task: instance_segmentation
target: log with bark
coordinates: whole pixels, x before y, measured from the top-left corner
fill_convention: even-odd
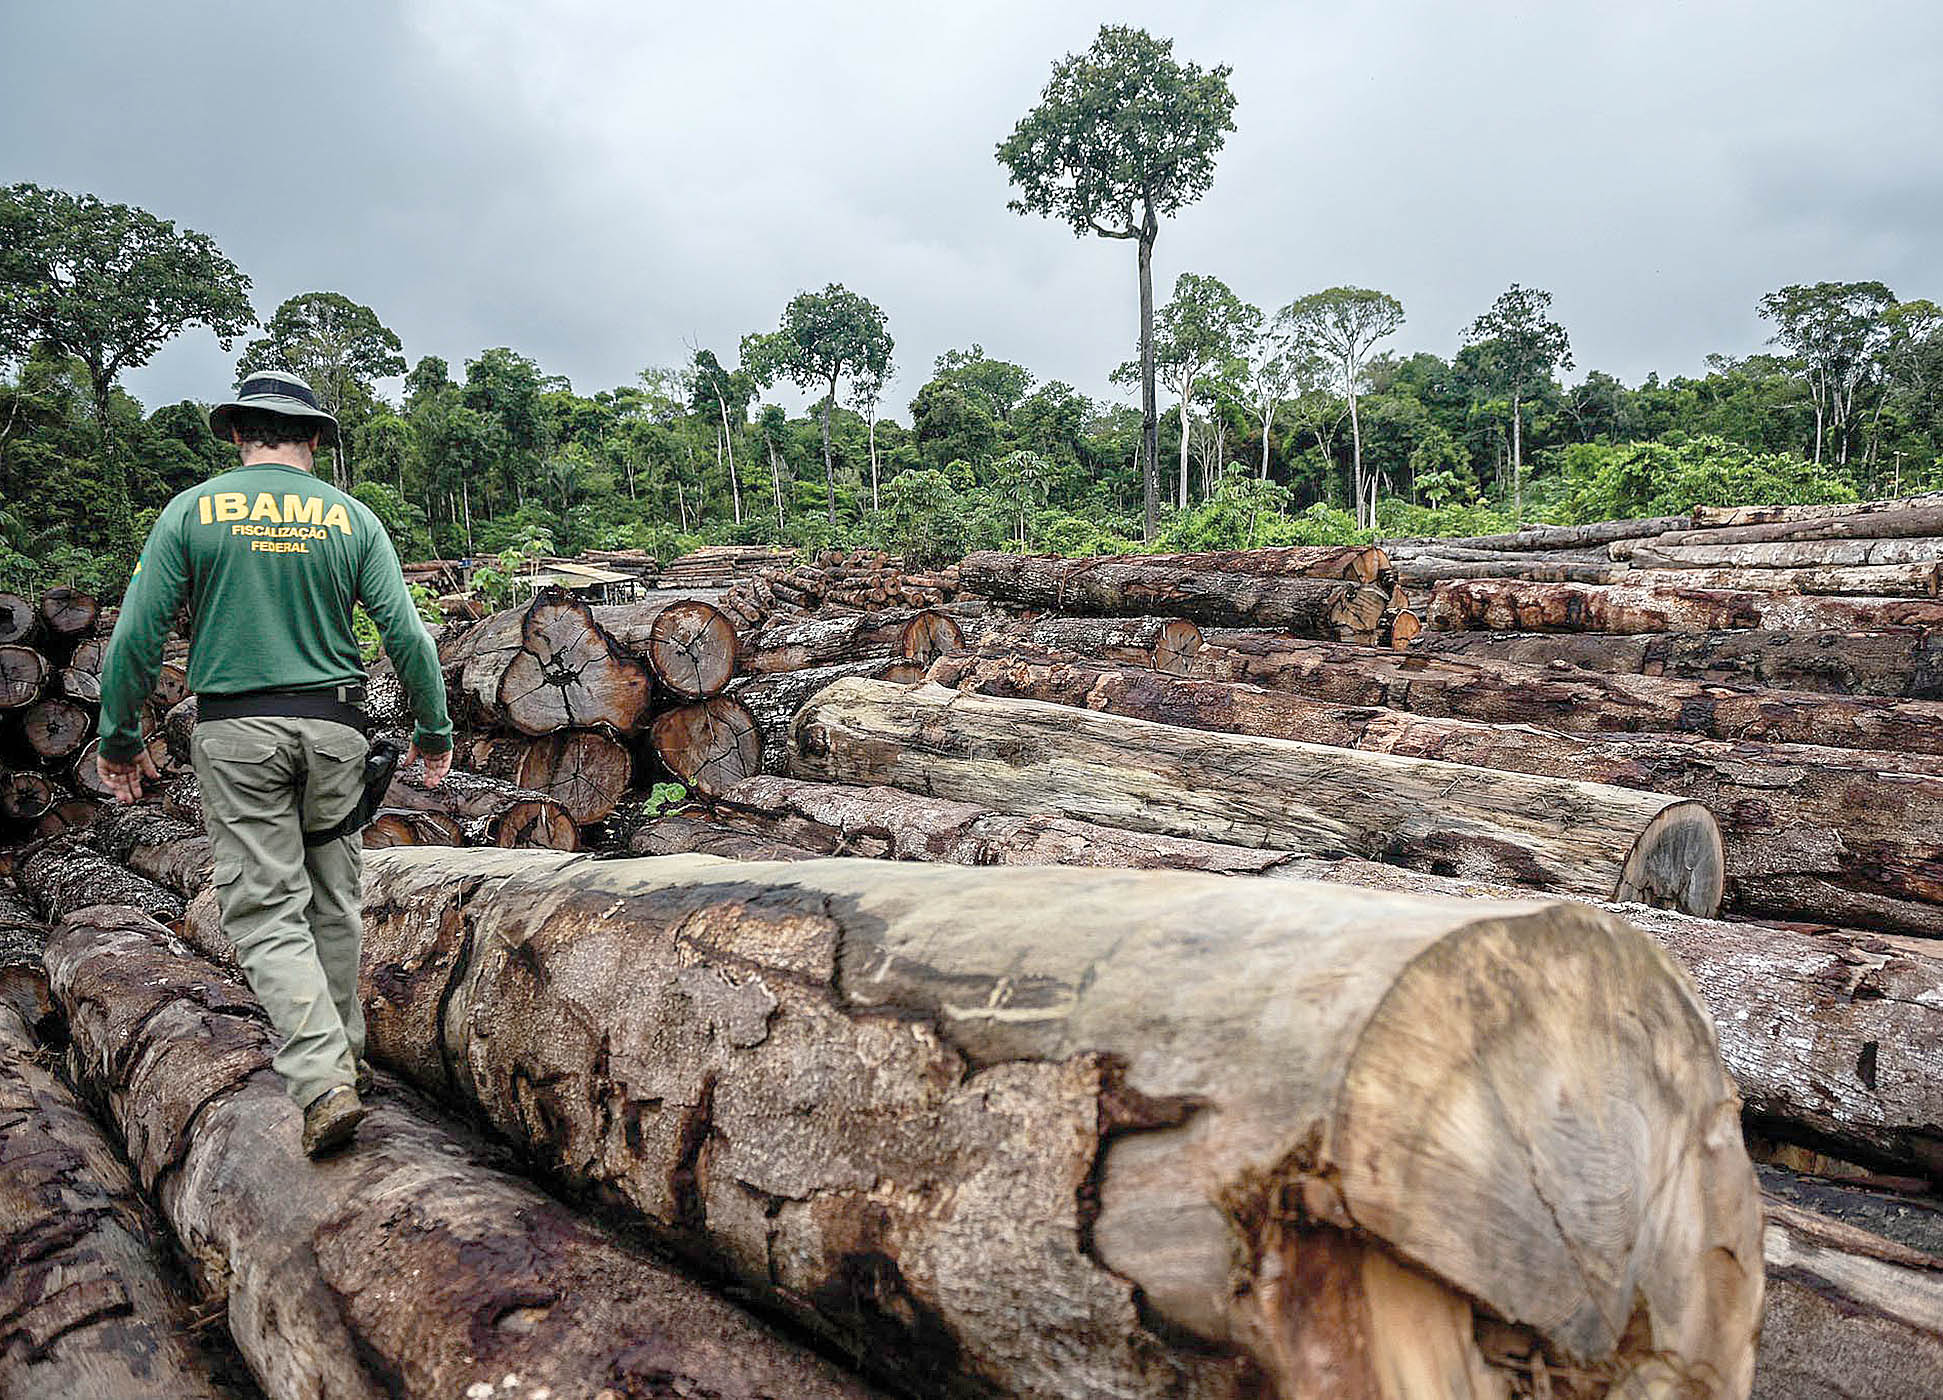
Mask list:
[[[1413,651],[1473,662],[1508,662],[1536,667],[1558,662],[1590,670],[1834,694],[1872,695],[1895,698],[1943,699],[1943,633],[1925,628],[1902,628],[1873,632],[1736,630],[1719,632],[1611,634],[1602,633],[1432,632],[1420,637]]]
[[[1652,537],[1689,527],[1693,517],[1677,516],[1606,521],[1574,526],[1529,525],[1515,532],[1483,536],[1441,538],[1437,537],[1402,538],[1380,541],[1394,559],[1415,553],[1462,548],[1509,552],[1566,550],[1603,545],[1615,540]]]
[[[1818,932],[1709,920],[1639,905],[1601,905],[1653,937],[1692,973],[1714,1019],[1726,1064],[1740,1086],[1749,1130],[1791,1143],[1817,1145],[1884,1168],[1943,1179],[1943,964],[1924,944],[1850,932]],[[1070,865],[1182,870],[1320,881],[1446,898],[1499,899],[1518,897],[1508,886],[1429,875],[1356,859],[1328,860],[1217,843],[1131,832],[1063,818],[1017,817],[970,804],[898,791],[758,778],[734,786],[701,817],[664,818],[670,828],[644,827],[639,854],[690,848],[755,860],[839,854],[976,866]],[[741,855],[736,840],[766,853]]]
[[[567,809],[554,799],[481,774],[452,770],[434,789],[424,786],[422,765],[415,764],[394,776],[383,801],[386,807],[441,815],[459,821],[469,843],[506,847],[523,846],[569,851],[578,849],[578,829]]]
[[[113,803],[104,806],[90,829],[90,841],[104,856],[188,900],[210,882],[213,862],[209,840],[202,829],[168,815],[155,800],[128,805]]]
[[[100,679],[98,675],[79,667],[68,665],[55,671],[50,684],[50,690],[56,695],[92,708],[98,707],[100,700]]]
[[[576,599],[542,595],[522,615],[519,647],[511,651],[499,675],[489,710],[492,717],[530,735],[550,734],[565,729],[605,726],[622,734],[641,729],[650,715],[654,677],[648,666],[627,652],[596,623],[588,606]],[[481,699],[484,675],[476,678],[475,699]]]
[[[749,709],[736,697],[721,694],[705,701],[665,711],[654,720],[649,733],[649,745],[656,759],[671,776],[699,793],[710,794],[725,786],[763,771],[763,735]]]
[[[52,674],[46,655],[31,647],[17,645],[0,645],[0,710],[24,710],[39,700]]]
[[[1200,624],[1275,628],[1317,637],[1371,639],[1391,601],[1388,588],[1340,581],[1254,575],[1146,565],[1138,557],[1079,559],[983,552],[970,555],[959,566],[964,588],[1005,604],[1076,614],[1140,616],[1168,613]]]
[[[660,686],[676,699],[699,700],[719,694],[738,669],[739,645],[733,624],[718,608],[696,598],[594,609],[594,617],[623,648],[643,658]]]
[[[74,754],[87,742],[94,725],[94,714],[90,708],[71,699],[50,697],[37,702],[26,710],[21,720],[19,731],[22,739],[40,761],[54,766]]]
[[[1726,592],[1765,592],[1819,596],[1857,596],[1873,598],[1936,598],[1943,589],[1943,566],[1926,563],[1851,567],[1806,567],[1802,568],[1724,567],[1634,568],[1618,583],[1654,583],[1664,580],[1665,586]]]
[[[94,630],[100,613],[99,601],[91,594],[77,588],[62,585],[48,589],[39,600],[39,611],[43,625],[49,636],[71,646],[75,640],[86,636]]]
[[[0,592],[0,645],[31,645],[39,635],[41,624],[36,603],[13,593]]]
[[[165,1260],[166,1244],[121,1158],[68,1087],[51,1070],[28,1017],[0,993],[0,1395],[105,1400],[227,1400],[236,1393],[212,1377],[207,1360],[194,1342],[191,1308]]]
[[[778,671],[742,676],[733,681],[726,693],[747,708],[761,738],[760,772],[780,776],[787,770],[788,730],[798,710],[811,696],[837,680],[851,675],[911,684],[923,678],[923,669],[915,664],[890,657],[784,671]]]
[[[1154,617],[1104,618],[1047,616],[1019,621],[1003,631],[1007,639],[1049,651],[1074,653],[1117,663],[1143,666],[1171,674],[1182,674],[1202,644],[1202,629],[1183,619]]]
[[[365,831],[362,843],[367,850],[402,845],[464,845],[463,827],[456,819],[441,813],[413,811],[400,808],[384,808],[375,813],[371,824]]]
[[[1571,733],[1662,732],[1908,754],[1943,755],[1943,702],[1762,690],[1656,677],[1587,671],[1563,665],[1525,666],[1507,662],[1472,663],[1418,651],[1408,655],[1238,630],[1210,631],[1190,670],[1193,677],[1240,682],[1353,705],[1384,705],[1417,713],[1504,723],[1533,723]]]
[[[1383,580],[1391,568],[1390,556],[1381,548],[1369,546],[1283,546],[1251,549],[1099,557],[1158,568],[1202,572],[1235,573],[1264,577],[1297,577],[1373,583]]]
[[[944,623],[956,634],[957,626],[944,614],[933,611],[901,610],[821,616],[772,624],[756,634],[742,651],[741,664],[744,674],[790,672],[839,664],[888,659],[914,662],[927,650],[933,656],[960,648],[963,636],[940,635]]]
[[[1635,569],[1769,569],[1779,571],[1834,568],[1855,569],[1867,566],[1913,566],[1943,562],[1943,539],[1928,537],[1875,538],[1814,541],[1789,540],[1745,543],[1722,543],[1680,535],[1684,543],[1644,542],[1631,551],[1630,562]]]
[[[1637,789],[1703,802],[1722,826],[1727,883],[1724,905],[1735,912],[1860,926],[1927,936],[1943,936],[1943,774],[1885,770],[1867,754],[1810,746],[1739,743],[1660,734],[1571,734],[1537,727],[1420,715],[1383,707],[1353,693],[1349,703],[1230,682],[1165,676],[1132,668],[1107,667],[1050,654],[947,658],[933,666],[930,679],[953,688],[985,695],[1056,703],[1190,728],[1286,739]],[[1327,687],[1340,688],[1339,662],[1324,658]]]
[[[373,1100],[355,1148],[324,1164],[307,1163],[299,1148],[300,1117],[269,1066],[275,1042],[248,993],[204,961],[171,950],[163,930],[130,911],[98,907],[69,919],[48,947],[51,982],[73,1029],[76,1065],[107,1103],[141,1180],[157,1193],[206,1293],[225,1304],[231,1336],[270,1399],[493,1396],[704,1395],[745,1400],[787,1396],[862,1399],[866,1390],[682,1277],[630,1250],[530,1185],[488,1167],[476,1142],[428,1117],[396,1088]]]
[[[1731,507],[1697,506],[1692,513],[1693,527],[1698,528],[1727,527],[1784,522],[1824,521],[1840,519],[1888,521],[1903,517],[1913,510],[1943,508],[1943,495],[1930,493],[1913,497],[1889,498],[1855,503],[1763,505]]]
[[[1602,585],[1624,582],[1631,571],[1625,566],[1611,563],[1562,563],[1526,562],[1517,554],[1505,554],[1501,561],[1461,561],[1432,556],[1422,556],[1400,561],[1396,566],[1397,578],[1405,585],[1420,587],[1450,580],[1501,579],[1535,582],[1555,582]]]
[[[1858,514],[1713,525],[1686,531],[1670,531],[1651,541],[1660,546],[1710,545],[1943,537],[1943,505],[1933,499],[1926,504],[1898,503],[1900,509]]]
[[[1433,589],[1424,618],[1431,630],[1580,631],[1613,633],[1702,632],[1736,629],[1812,631],[1870,631],[1898,627],[1935,627],[1943,624],[1943,603],[1925,599],[1806,596],[1772,592],[1722,591],[1693,587],[1676,576],[1667,581],[1636,580],[1608,587],[1486,579],[1440,583]]]
[[[427,850],[374,853],[367,866],[366,996],[373,1054],[442,1094],[462,1096],[568,1186],[627,1202],[664,1238],[931,1396],[1506,1396],[1511,1386],[1477,1349],[1479,1312],[1517,1329],[1546,1373],[1597,1372],[1596,1394],[1673,1394],[1679,1377],[1707,1376],[1721,1396],[1747,1393],[1761,1288],[1755,1191],[1709,1024],[1689,982],[1651,942],[1617,920],[1575,904],[1430,901],[1314,885],[1243,883],[1182,874],[1052,869],[977,870],[862,860],[753,864],[690,855],[617,862]]]
[[[1723,880],[1719,830],[1702,805],[1619,788],[1338,749],[1316,744],[1192,730],[1039,702],[964,694],[933,684],[912,688],[854,679],[834,683],[802,709],[792,729],[790,769],[794,776],[946,794],[1021,814],[1054,812],[1130,829],[1326,855],[1358,855],[1436,872],[1453,871],[1596,898],[1662,904],[1709,916],[1716,912]]]
[[[107,805],[91,797],[75,796],[60,796],[34,823],[35,840],[48,839],[87,831]]]
[[[173,925],[183,919],[183,897],[87,846],[74,841],[54,841],[34,851],[13,873],[22,892],[32,899],[48,922],[56,922],[74,911],[98,904],[126,905],[161,923]]]

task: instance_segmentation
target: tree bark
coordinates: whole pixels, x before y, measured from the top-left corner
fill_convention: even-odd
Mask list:
[[[588,1395],[603,1381],[618,1394],[687,1393],[751,1399],[783,1395],[861,1400],[866,1390],[664,1267],[629,1251],[533,1187],[489,1167],[478,1143],[424,1116],[395,1088],[373,1100],[356,1147],[320,1167],[298,1151],[298,1116],[268,1064],[276,1043],[247,992],[202,960],[168,952],[161,929],[130,911],[92,910],[57,933],[48,953],[53,985],[74,1030],[77,1064],[111,1108],[137,1170],[192,1253],[203,1290],[224,1301],[232,1336],[270,1400],[302,1397],[456,1397],[474,1393]]]
[[[1156,617],[1104,618],[1045,616],[1018,622],[1001,634],[1007,644],[1016,643],[1053,652],[1072,653],[1118,664],[1141,666],[1171,674],[1184,674],[1204,641],[1201,629],[1186,620]]]
[[[930,610],[901,609],[823,616],[772,623],[754,636],[740,655],[743,674],[764,674],[861,661],[888,659],[929,662],[941,640],[950,641],[950,633],[962,634],[947,615]]]
[[[1010,605],[1089,615],[1174,615],[1204,626],[1270,627],[1310,636],[1372,638],[1391,598],[1387,589],[1346,582],[1201,571],[1105,559],[1075,559],[982,552],[969,555],[959,566],[963,589]]]
[[[1828,694],[1943,700],[1943,634],[1920,627],[1874,632],[1740,630],[1719,632],[1630,634],[1449,632],[1424,634],[1413,651],[1474,664],[1508,662],[1528,666],[1564,665],[1594,671]]]
[[[1550,551],[1608,544],[1616,540],[1650,538],[1691,528],[1693,516],[1672,516],[1597,522],[1578,526],[1526,525],[1514,532],[1468,537],[1422,537],[1387,539],[1379,542],[1396,559],[1418,552],[1439,553],[1451,548],[1498,551]]]
[[[800,708],[814,695],[838,679],[857,676],[909,684],[923,679],[922,666],[890,656],[739,676],[725,693],[746,708],[760,736],[760,772],[779,776],[787,771],[789,728]]]
[[[1607,563],[1562,563],[1532,562],[1525,556],[1507,553],[1490,560],[1456,560],[1425,554],[1400,560],[1395,567],[1396,576],[1402,583],[1419,587],[1451,580],[1488,579],[1509,579],[1534,582],[1558,582],[1603,585],[1627,582],[1632,572],[1626,565]]]
[[[1630,578],[1674,588],[1690,588],[1720,591],[1794,593],[1816,596],[1838,596],[1936,598],[1943,589],[1943,567],[1933,563],[1847,567],[1767,568],[1682,568],[1675,570],[1630,570]]]
[[[710,794],[731,783],[763,771],[763,739],[755,719],[741,701],[725,694],[667,711],[656,718],[648,734],[653,754],[670,775],[699,793]]]
[[[202,829],[165,814],[157,803],[145,802],[131,805],[109,804],[102,808],[91,829],[91,841],[106,858],[188,900],[210,883],[213,860],[210,844]]]
[[[1136,232],[1137,245],[1142,407],[1141,467],[1144,511],[1142,539],[1150,543],[1157,534],[1158,497],[1158,414],[1155,382],[1154,307],[1151,261],[1157,226],[1152,213],[1148,210],[1145,224]]]
[[[830,381],[828,394],[824,400],[822,418],[822,441],[824,456],[828,510],[828,524],[834,528],[836,524],[836,494],[831,435],[831,417],[837,389],[837,377],[833,375]]]
[[[1672,545],[1656,541],[1641,544],[1632,551],[1629,562],[1636,568],[1681,569],[1764,569],[1789,570],[1934,565],[1943,559],[1943,539],[1928,537],[1900,537],[1742,543],[1717,543],[1702,541]]]
[[[1908,513],[1917,508],[1935,509],[1943,505],[1943,496],[1932,493],[1923,496],[1878,500],[1856,503],[1802,504],[1728,507],[1697,506],[1692,514],[1694,528],[1728,527],[1876,517],[1895,519],[1908,518]]]
[[[965,1379],[1017,1396],[1505,1395],[1475,1345],[1474,1307],[1508,1319],[1550,1357],[1572,1356],[1641,1391],[1666,1367],[1714,1376],[1723,1395],[1746,1394],[1760,1294],[1754,1190],[1709,1026],[1688,982],[1646,938],[1599,912],[1567,904],[1471,904],[1162,874],[1037,869],[994,872],[840,860],[757,867],[682,856],[618,863],[423,851],[371,857],[366,949],[373,1053],[440,1093],[460,1095],[571,1187],[627,1202],[658,1233],[862,1356],[896,1357],[903,1389],[932,1396],[969,1393]],[[1407,1376],[1440,1355],[1468,1382],[1387,1389],[1367,1372],[1374,1354]],[[1353,1383],[1321,1390],[1310,1367],[1335,1361]],[[1624,1128],[1577,1106],[1625,1102]]]
[[[1816,631],[1878,630],[1904,626],[1943,627],[1943,603],[1927,599],[1800,596],[1784,593],[1710,590],[1689,586],[1684,579],[1639,580],[1606,588],[1576,584],[1485,580],[1439,583],[1432,592],[1425,617],[1432,630],[1655,632],[1700,632],[1741,629]]]
[[[1943,536],[1943,502],[1933,495],[1919,502],[1901,501],[1887,503],[1892,509],[1831,516],[1772,519],[1742,523],[1712,523],[1710,508],[1702,508],[1691,529],[1675,527],[1659,535],[1653,543],[1665,546],[1747,544],[1792,541],[1876,540],[1898,538]]]
[[[1223,733],[1203,733],[1061,706],[852,679],[834,683],[802,709],[792,729],[790,773],[807,778],[939,791],[1022,814],[1056,810],[1108,825],[1324,855],[1360,855],[1436,872],[1458,871],[1599,899],[1638,900],[1711,916],[1718,905],[1723,877],[1719,831],[1704,806],[1622,789]]]
[[[227,1400],[236,1393],[212,1379],[207,1360],[189,1340],[194,1332],[190,1309],[164,1262],[166,1247],[126,1167],[74,1095],[46,1066],[28,1020],[0,996],[0,1262],[0,1393],[15,1396],[72,1397],[76,1400]]]
[[[14,872],[19,887],[36,905],[50,924],[76,911],[97,904],[126,905],[168,926],[181,922],[185,901],[174,892],[87,847],[71,842],[55,842],[34,852]]]
[[[1190,671],[1197,678],[1240,682],[1350,705],[1382,705],[1419,714],[1507,724],[1537,724],[1568,733],[1684,733],[1720,739],[1809,744],[1832,748],[1943,756],[1943,702],[1750,689],[1665,678],[1495,662],[1481,665],[1424,653],[1407,655],[1236,630],[1208,632]]]
[[[1381,582],[1391,570],[1391,559],[1382,549],[1370,546],[1282,546],[1240,550],[1221,550],[1184,553],[1101,556],[1072,563],[1113,563],[1201,572],[1226,572],[1262,577],[1288,578],[1292,577],[1373,583]]]
[[[417,764],[395,776],[383,800],[386,807],[439,814],[460,821],[470,842],[508,847],[523,846],[570,851],[578,849],[578,831],[565,806],[549,797],[482,774],[451,771],[435,789],[423,786],[422,769]]]

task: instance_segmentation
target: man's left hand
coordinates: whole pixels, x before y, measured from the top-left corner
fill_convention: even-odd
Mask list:
[[[133,760],[123,761],[113,759],[97,750],[97,768],[100,779],[115,800],[123,805],[131,805],[143,797],[143,781],[160,781],[161,774],[147,752],[143,750]]]

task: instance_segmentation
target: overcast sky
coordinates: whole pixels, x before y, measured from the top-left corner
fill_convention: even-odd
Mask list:
[[[743,332],[772,328],[792,293],[839,280],[887,311],[901,374],[888,399],[898,417],[939,351],[971,343],[1098,395],[1136,337],[1134,249],[1012,213],[994,147],[1038,95],[1057,56],[1086,46],[1104,19],[1174,37],[1178,58],[1232,65],[1237,118],[1210,195],[1164,227],[1155,254],[1159,297],[1182,270],[1217,275],[1258,306],[1344,282],[1390,291],[1408,312],[1395,346],[1453,353],[1463,329],[1512,280],[1552,290],[1581,371],[1695,373],[1709,353],[1748,354],[1763,343],[1755,299],[1786,282],[1881,278],[1903,297],[1942,297],[1943,6],[1929,1],[1468,0],[1076,4],[1063,1],[665,5],[601,0],[406,0],[328,5],[0,0],[0,177],[98,193],[210,234],[252,279],[260,315],[302,290],[334,289],[371,305],[417,356],[464,359],[509,344],[589,393],[708,345],[730,358]],[[206,333],[189,333],[125,381],[149,406],[226,389],[233,363]]]

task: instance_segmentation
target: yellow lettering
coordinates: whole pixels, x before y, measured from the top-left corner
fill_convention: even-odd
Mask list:
[[[348,512],[342,504],[334,504],[324,516],[321,523],[324,528],[337,528],[349,537],[352,533]]]
[[[281,523],[277,500],[267,492],[259,492],[250,515],[250,520],[266,519],[274,523]]]
[[[198,500],[200,522],[205,525],[213,523],[212,506],[212,498],[208,495],[202,495]]]
[[[244,519],[248,514],[246,498],[242,493],[227,493],[217,493],[214,497],[215,519],[219,521],[232,521]]]
[[[287,493],[283,498],[283,519],[289,524],[320,524],[322,516],[322,500],[316,496],[300,497]]]

